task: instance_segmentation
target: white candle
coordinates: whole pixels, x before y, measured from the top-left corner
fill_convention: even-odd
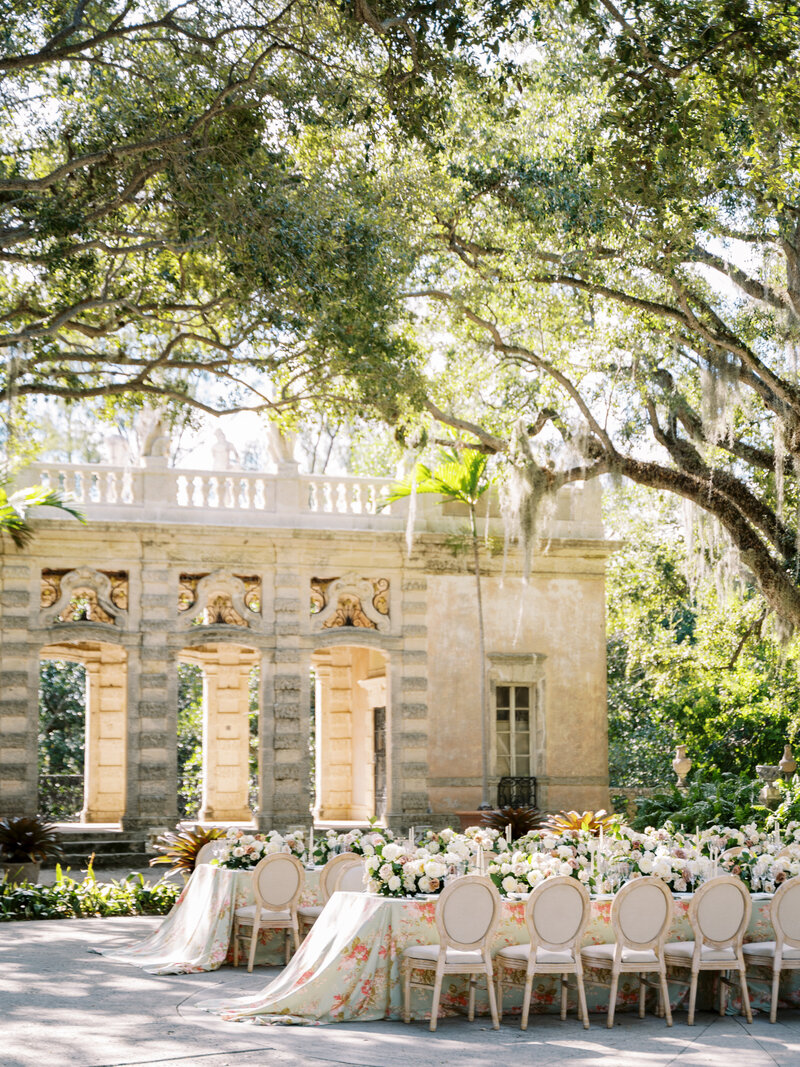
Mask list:
[[[415,846],[415,826],[411,826],[409,830],[409,839],[410,845],[413,849]]]
[[[506,840],[510,845],[512,838],[512,828],[510,822],[506,827],[505,834]]]
[[[775,827],[775,842],[776,846],[780,846],[781,842],[781,835],[780,824],[776,822]]]
[[[310,829],[309,842],[309,863],[314,865],[314,826],[312,822]]]
[[[604,829],[601,823],[599,834],[599,839],[600,849],[602,853],[604,846]]]
[[[699,826],[696,826],[696,848],[699,853],[701,846]]]

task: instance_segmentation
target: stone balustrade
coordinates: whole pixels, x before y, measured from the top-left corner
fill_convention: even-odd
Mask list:
[[[22,472],[17,482],[21,487],[39,484],[70,495],[91,521],[121,521],[321,529],[403,530],[407,524],[409,502],[405,500],[381,506],[393,483],[393,479],[299,474],[294,464],[287,464],[276,473],[235,470],[209,471],[166,467],[157,459],[142,467],[48,462],[33,463]],[[603,538],[599,483],[576,483],[561,490],[556,505],[541,532],[541,537],[592,540]],[[437,498],[423,494],[416,499],[414,526],[418,532],[451,532],[463,525],[466,509],[452,504],[442,508]],[[492,535],[502,537],[502,523],[493,502]],[[58,519],[58,512],[43,510],[36,519]]]

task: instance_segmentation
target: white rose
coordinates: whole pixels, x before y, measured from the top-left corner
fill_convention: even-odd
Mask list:
[[[238,858],[244,855],[245,851],[243,847],[239,846],[233,847],[232,854],[233,856]]]
[[[542,845],[545,850],[551,850],[555,848],[557,844],[556,838],[552,836],[546,836],[542,841]]]
[[[393,875],[393,876],[389,878],[387,884],[390,891],[395,892],[401,888],[401,879],[397,875]]]
[[[389,863],[384,863],[379,870],[379,874],[382,879],[386,881],[393,876],[394,872],[392,867]]]
[[[402,848],[396,844],[390,843],[385,845],[382,852],[384,860],[391,862],[397,859],[402,853]]]
[[[425,893],[430,892],[433,884],[430,879],[423,875],[418,881],[419,891]]]
[[[654,855],[650,852],[645,852],[639,861],[639,868],[642,874],[649,874],[653,871],[654,865]]]
[[[441,879],[446,873],[447,868],[444,864],[437,860],[430,860],[424,864],[424,871],[426,876],[433,879]]]
[[[517,881],[513,876],[509,874],[502,881],[502,888],[508,893],[517,891]]]
[[[365,856],[370,856],[374,854],[374,848],[372,844],[368,842],[363,842],[363,852]]]

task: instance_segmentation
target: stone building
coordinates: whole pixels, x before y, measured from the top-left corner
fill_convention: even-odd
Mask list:
[[[171,470],[162,455],[151,455],[142,467],[38,464],[26,471],[26,482],[60,486],[76,495],[89,520],[87,526],[43,510],[32,545],[22,552],[0,543],[0,814],[37,811],[38,686],[41,659],[70,659],[85,664],[87,675],[84,821],[139,829],[176,822],[177,666],[182,661],[202,667],[204,700],[203,820],[248,821],[248,682],[254,665],[259,667],[258,796],[255,817],[260,828],[308,822],[310,808],[319,820],[362,821],[373,815],[395,826],[453,820],[455,811],[475,809],[481,795],[481,724],[475,580],[463,548],[464,516],[430,496],[418,499],[412,552],[407,551],[405,505],[376,509],[390,483],[377,479],[302,476],[286,461],[273,473]],[[536,776],[541,808],[604,807],[608,801],[605,682],[604,570],[609,548],[601,523],[599,485],[592,483],[562,490],[527,582],[516,550],[482,556],[491,725],[491,798],[502,775]],[[315,740],[315,783],[310,783],[310,733]],[[502,541],[499,519],[489,523]]]

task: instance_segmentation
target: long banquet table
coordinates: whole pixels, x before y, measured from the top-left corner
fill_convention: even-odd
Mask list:
[[[279,975],[251,997],[202,1005],[231,1021],[313,1024],[402,1017],[400,963],[405,946],[438,941],[434,917],[436,901],[386,898],[364,893],[335,893],[299,950]],[[98,951],[111,959],[137,966],[153,974],[188,973],[215,969],[232,960],[232,927],[235,908],[253,903],[252,872],[227,870],[204,864],[194,872],[169,915],[154,933],[138,943]],[[501,918],[492,947],[493,954],[505,945],[527,941],[523,902],[504,901]],[[611,897],[594,899],[584,944],[612,942]],[[769,918],[769,897],[755,893],[746,941],[771,940],[774,936]],[[533,1011],[557,1011],[559,1004],[557,981],[546,975],[535,980]],[[451,1014],[466,1010],[466,981],[455,975],[442,990],[441,1011]],[[256,963],[278,965],[282,963],[282,933],[262,930]],[[668,940],[691,940],[688,910],[690,895],[675,896],[675,914]],[[606,1012],[609,989],[592,981],[598,972],[587,972],[586,987],[589,1010]],[[636,976],[621,976],[617,1008],[635,1007],[639,1000]],[[800,974],[791,971],[782,981],[781,996],[784,1001],[800,1005]],[[419,1019],[430,1017],[430,993],[416,988],[412,989],[412,1017]],[[755,1008],[768,1006],[768,975],[762,974],[749,986]],[[318,903],[318,870],[308,871],[301,903]],[[670,981],[670,998],[674,1009],[682,1005],[687,989],[680,981]],[[509,989],[504,998],[506,1012],[520,1011],[521,991]],[[479,982],[477,1011],[489,1011],[485,991]],[[575,990],[571,980],[568,1010],[575,1012]]]
[[[252,871],[224,869],[202,863],[192,874],[169,914],[154,933],[141,941],[119,947],[92,950],[113,960],[134,965],[154,974],[190,973],[214,970],[227,962],[232,962],[232,934],[234,913],[237,908],[253,904]],[[284,963],[282,931],[261,930],[255,963],[275,965]],[[319,868],[307,869],[305,886],[300,898],[300,905],[319,904]]]
[[[254,995],[232,1001],[214,1001],[199,1005],[230,1020],[258,1023],[314,1024],[401,1018],[402,1010],[400,967],[403,949],[408,945],[438,941],[434,919],[435,901],[392,899],[370,894],[335,893],[300,949],[280,975]],[[493,954],[506,945],[528,941],[523,902],[504,901],[501,920],[492,945]],[[610,918],[611,898],[592,900],[592,913],[584,945],[614,941]],[[755,895],[746,941],[773,939],[768,896]],[[559,1011],[557,978],[543,975],[534,979],[532,1011]],[[467,981],[453,975],[442,988],[441,1011],[447,1015],[466,1011]],[[688,919],[689,894],[675,898],[675,915],[668,940],[689,940],[693,937]],[[590,980],[597,972],[587,972],[586,988],[589,1011],[607,1011],[608,996],[607,974],[605,987]],[[638,979],[625,974],[620,979],[617,1010],[638,1006]],[[431,991],[412,988],[412,1018],[430,1018]],[[750,981],[749,986],[755,1008],[769,1008],[768,983]],[[670,980],[670,998],[673,1009],[681,1006],[688,992],[681,980]],[[790,973],[782,984],[784,999],[800,1004],[800,989]],[[504,1012],[520,1012],[521,990],[514,989],[504,995]],[[479,979],[476,1011],[489,1013],[485,987]],[[576,989],[570,979],[569,1012],[576,1012]],[[738,992],[730,1004],[738,1007]]]

